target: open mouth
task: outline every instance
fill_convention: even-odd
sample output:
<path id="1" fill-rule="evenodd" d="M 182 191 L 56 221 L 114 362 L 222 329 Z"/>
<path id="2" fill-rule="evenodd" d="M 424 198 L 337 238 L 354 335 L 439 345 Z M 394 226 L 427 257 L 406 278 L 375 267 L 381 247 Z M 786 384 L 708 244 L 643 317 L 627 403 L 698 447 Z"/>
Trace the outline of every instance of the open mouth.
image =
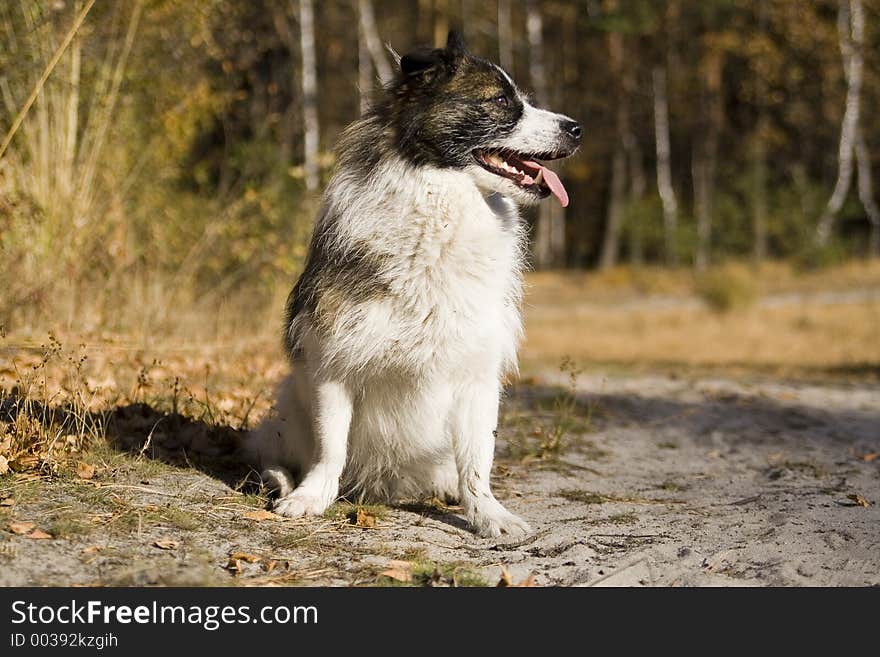
<path id="1" fill-rule="evenodd" d="M 542 165 L 538 160 L 546 160 L 557 159 L 564 156 L 553 153 L 524 154 L 502 149 L 479 149 L 472 152 L 475 160 L 485 169 L 494 174 L 508 179 L 515 183 L 518 187 L 544 198 L 552 194 L 557 198 L 562 207 L 566 207 L 569 202 L 568 194 L 556 173 Z"/>

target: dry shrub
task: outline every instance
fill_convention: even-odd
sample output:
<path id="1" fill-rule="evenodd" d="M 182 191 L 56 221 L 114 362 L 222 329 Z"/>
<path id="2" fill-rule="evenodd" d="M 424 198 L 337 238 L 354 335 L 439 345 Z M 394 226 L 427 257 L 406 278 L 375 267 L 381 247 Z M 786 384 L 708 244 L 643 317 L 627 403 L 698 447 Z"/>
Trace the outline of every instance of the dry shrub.
<path id="1" fill-rule="evenodd" d="M 713 311 L 723 313 L 752 306 L 759 296 L 758 283 L 753 275 L 743 266 L 729 265 L 713 269 L 701 275 L 696 281 L 695 290 L 697 294 Z"/>

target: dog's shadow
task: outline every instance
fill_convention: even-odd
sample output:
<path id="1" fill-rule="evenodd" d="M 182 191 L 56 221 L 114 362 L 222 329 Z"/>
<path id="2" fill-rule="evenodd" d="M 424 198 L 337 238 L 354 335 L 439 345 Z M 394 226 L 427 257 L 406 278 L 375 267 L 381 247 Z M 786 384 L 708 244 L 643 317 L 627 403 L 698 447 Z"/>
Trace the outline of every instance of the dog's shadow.
<path id="1" fill-rule="evenodd" d="M 84 414 L 62 406 L 50 406 L 34 400 L 9 396 L 0 398 L 0 421 L 13 422 L 22 414 L 48 428 L 53 427 L 56 431 L 69 432 L 81 427 L 97 433 L 103 432 L 108 445 L 116 451 L 138 457 L 155 460 L 179 468 L 196 470 L 242 493 L 267 493 L 257 472 L 247 462 L 241 448 L 248 431 L 162 411 L 146 403 L 135 403 L 119 406 L 106 411 Z M 452 509 L 429 501 L 405 501 L 391 505 L 393 508 L 437 521 L 459 530 L 469 531 L 470 525 Z"/>
<path id="2" fill-rule="evenodd" d="M 135 403 L 115 408 L 105 415 L 106 442 L 114 449 L 131 454 L 139 455 L 178 467 L 196 469 L 240 492 L 253 493 L 260 491 L 260 480 L 258 475 L 246 462 L 242 453 L 242 443 L 248 432 L 244 430 L 194 419 L 177 413 L 167 413 L 160 411 L 145 403 Z"/>
<path id="3" fill-rule="evenodd" d="M 36 400 L 13 396 L 0 397 L 0 420 L 14 423 L 21 415 L 60 435 L 82 431 L 86 433 L 103 434 L 109 446 L 120 452 L 155 460 L 177 467 L 195 469 L 241 492 L 258 492 L 260 487 L 259 477 L 246 463 L 240 450 L 246 431 L 187 417 L 178 413 L 163 412 L 145 403 L 136 403 L 115 407 L 106 411 L 85 413 L 62 405 L 51 406 Z"/>
<path id="4" fill-rule="evenodd" d="M 450 508 L 444 508 L 435 504 L 431 501 L 410 501 L 394 504 L 393 508 L 419 515 L 422 519 L 430 517 L 431 519 L 445 524 L 462 531 L 470 533 L 474 530 L 467 521 L 458 514 L 461 512 Z"/>

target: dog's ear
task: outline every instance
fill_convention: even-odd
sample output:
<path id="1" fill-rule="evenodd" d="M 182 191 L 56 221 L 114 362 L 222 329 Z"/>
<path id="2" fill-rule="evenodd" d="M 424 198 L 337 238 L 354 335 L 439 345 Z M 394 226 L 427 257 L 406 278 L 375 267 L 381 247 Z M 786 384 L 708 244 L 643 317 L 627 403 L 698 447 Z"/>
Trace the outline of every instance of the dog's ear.
<path id="1" fill-rule="evenodd" d="M 400 57 L 400 68 L 405 75 L 419 78 L 422 83 L 430 83 L 453 76 L 461 61 L 468 53 L 461 33 L 453 30 L 449 33 L 445 49 L 420 49 Z"/>
<path id="2" fill-rule="evenodd" d="M 424 75 L 438 68 L 444 63 L 441 50 L 424 48 L 414 51 L 403 56 L 400 60 L 400 66 L 403 73 L 409 76 Z"/>
<path id="3" fill-rule="evenodd" d="M 460 60 L 468 53 L 462 33 L 456 30 L 451 30 L 448 35 L 445 52 L 454 60 Z"/>

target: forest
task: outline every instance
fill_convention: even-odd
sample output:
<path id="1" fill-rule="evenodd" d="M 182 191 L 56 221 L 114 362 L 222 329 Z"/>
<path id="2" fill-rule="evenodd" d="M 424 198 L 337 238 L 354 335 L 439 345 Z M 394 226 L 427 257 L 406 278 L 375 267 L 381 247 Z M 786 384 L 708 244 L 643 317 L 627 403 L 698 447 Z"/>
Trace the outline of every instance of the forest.
<path id="1" fill-rule="evenodd" d="M 0 586 L 880 586 L 880 121 L 880 0 L 0 0 Z M 571 198 L 565 209 L 550 199 L 523 211 L 529 239 L 517 373 L 507 378 L 492 440 L 492 489 L 506 508 L 527 520 L 536 531 L 527 537 L 477 538 L 453 499 L 338 500 L 320 516 L 293 519 L 274 513 L 272 490 L 242 454 L 250 432 L 273 413 L 278 385 L 293 370 L 282 345 L 285 299 L 302 270 L 322 191 L 334 174 L 336 140 L 395 76 L 396 54 L 444 43 L 450 30 L 460 30 L 471 52 L 500 64 L 535 104 L 575 118 L 584 128 L 577 154 L 553 163 Z M 348 617 L 345 631 L 361 641 L 378 633 Z"/>
<path id="2" fill-rule="evenodd" d="M 733 260 L 751 262 L 784 259 L 808 268 L 879 254 L 880 216 L 874 184 L 880 167 L 880 125 L 871 119 L 880 99 L 880 7 L 875 0 L 668 0 L 528 0 L 520 3 L 443 0 L 259 1 L 106 0 L 9 0 L 0 7 L 0 187 L 0 313 L 8 326 L 87 307 L 98 323 L 120 318 L 124 302 L 166 313 L 181 305 L 243 302 L 245 309 L 265 306 L 299 272 L 323 182 L 332 174 L 336 136 L 366 108 L 375 89 L 393 75 L 391 49 L 402 53 L 417 46 L 443 43 L 450 27 L 462 30 L 471 51 L 501 64 L 537 103 L 575 117 L 586 127 L 582 149 L 559 168 L 573 201 L 565 211 L 551 202 L 528 214 L 534 268 L 610 269 L 622 264 L 704 269 Z"/>

